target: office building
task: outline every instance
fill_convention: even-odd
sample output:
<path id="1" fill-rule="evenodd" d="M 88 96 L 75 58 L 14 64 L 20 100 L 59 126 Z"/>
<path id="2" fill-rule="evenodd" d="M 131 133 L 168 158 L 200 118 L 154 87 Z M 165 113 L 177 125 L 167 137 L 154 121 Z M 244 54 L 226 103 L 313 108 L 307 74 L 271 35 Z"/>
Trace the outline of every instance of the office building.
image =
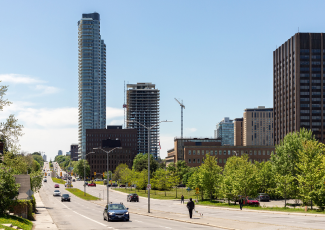
<path id="1" fill-rule="evenodd" d="M 48 161 L 47 160 L 47 154 L 46 156 L 44 153 L 42 157 L 44 162 Z"/>
<path id="2" fill-rule="evenodd" d="M 72 161 L 78 161 L 78 144 L 71 144 L 70 146 L 70 150 L 71 156 L 70 156 Z"/>
<path id="3" fill-rule="evenodd" d="M 107 142 L 110 140 L 120 140 L 122 149 L 117 149 L 113 151 L 109 154 L 108 161 L 109 159 L 108 166 L 110 171 L 114 172 L 116 167 L 121 163 L 126 163 L 131 169 L 132 167 L 134 158 L 137 154 L 137 129 L 122 129 L 122 126 L 111 125 L 113 126 L 107 126 L 107 129 L 86 129 L 86 149 L 87 153 L 86 158 L 88 161 L 90 166 L 91 174 L 92 176 L 96 171 L 96 175 L 101 174 L 107 170 L 107 152 L 113 149 L 112 147 L 108 147 Z"/>
<path id="4" fill-rule="evenodd" d="M 128 84 L 127 87 L 127 127 L 132 128 L 137 130 L 138 141 L 137 143 L 138 153 L 148 153 L 148 130 L 142 126 L 144 126 L 149 128 L 157 124 L 155 127 L 150 130 L 150 152 L 156 160 L 159 156 L 159 124 L 159 109 L 160 91 L 155 88 L 155 84 L 149 83 L 138 83 L 136 84 Z M 129 122 L 134 121 L 136 122 Z"/>
<path id="5" fill-rule="evenodd" d="M 222 141 L 221 144 L 224 145 L 234 146 L 234 125 L 233 120 L 230 120 L 229 117 L 225 117 L 223 120 L 216 125 L 216 129 L 215 131 L 214 138 L 221 138 Z"/>
<path id="6" fill-rule="evenodd" d="M 234 120 L 234 146 L 243 146 L 243 118 L 237 118 L 235 119 Z"/>
<path id="7" fill-rule="evenodd" d="M 265 106 L 258 106 L 258 108 L 249 108 L 245 109 L 243 116 L 244 117 L 243 126 L 244 126 L 243 131 L 243 145 L 246 146 L 255 146 L 253 145 L 262 146 L 274 146 L 273 129 L 273 108 L 265 108 Z"/>
<path id="8" fill-rule="evenodd" d="M 300 130 L 300 128 L 306 128 L 312 131 L 318 140 L 324 141 L 325 135 L 323 110 L 324 102 L 324 77 L 325 33 L 296 33 L 278 48 L 273 53 L 273 87 L 274 129 L 274 143 L 279 144 L 286 134 Z"/>
<path id="9" fill-rule="evenodd" d="M 62 150 L 58 150 L 58 156 L 61 156 L 63 154 Z"/>
<path id="10" fill-rule="evenodd" d="M 78 149 L 80 158 L 84 158 L 86 151 L 86 129 L 105 129 L 106 121 L 106 46 L 100 35 L 100 15 L 97 13 L 91 13 L 89 14 L 82 14 L 82 18 L 78 23 L 78 48 L 79 52 L 78 59 L 78 70 L 79 74 L 78 89 L 79 90 L 78 97 L 79 102 L 78 105 L 79 124 L 78 133 Z"/>

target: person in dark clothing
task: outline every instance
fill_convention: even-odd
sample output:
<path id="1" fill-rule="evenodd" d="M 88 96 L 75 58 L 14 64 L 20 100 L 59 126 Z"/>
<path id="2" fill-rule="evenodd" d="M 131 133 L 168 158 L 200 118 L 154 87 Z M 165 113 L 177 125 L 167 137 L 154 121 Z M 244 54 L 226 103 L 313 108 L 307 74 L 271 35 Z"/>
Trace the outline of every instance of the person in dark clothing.
<path id="1" fill-rule="evenodd" d="M 185 204 L 184 203 L 184 196 L 182 194 L 181 199 L 181 203 Z"/>
<path id="2" fill-rule="evenodd" d="M 241 196 L 239 201 L 240 209 L 241 210 L 242 210 L 243 204 L 243 198 Z"/>
<path id="3" fill-rule="evenodd" d="M 187 203 L 187 207 L 189 211 L 190 218 L 192 218 L 192 214 L 193 210 L 195 207 L 195 205 L 193 201 L 192 202 L 192 198 L 189 199 L 191 200 Z"/>

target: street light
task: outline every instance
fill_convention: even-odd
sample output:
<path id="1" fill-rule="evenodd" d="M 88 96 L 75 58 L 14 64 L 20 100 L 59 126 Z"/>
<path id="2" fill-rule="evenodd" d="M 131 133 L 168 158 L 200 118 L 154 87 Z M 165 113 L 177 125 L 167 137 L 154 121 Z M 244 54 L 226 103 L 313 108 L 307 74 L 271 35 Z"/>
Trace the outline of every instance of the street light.
<path id="1" fill-rule="evenodd" d="M 83 158 L 84 162 L 84 196 L 86 196 L 86 190 L 85 179 L 86 175 L 85 164 L 86 157 L 88 154 L 95 153 L 93 152 L 89 152 L 87 155 L 86 153 L 84 160 Z"/>
<path id="2" fill-rule="evenodd" d="M 109 186 L 108 180 L 109 176 L 108 169 L 108 154 L 115 150 L 116 149 L 122 149 L 122 147 L 116 147 L 109 151 L 106 151 L 99 147 L 97 148 L 93 148 L 94 150 L 98 150 L 96 149 L 104 151 L 106 154 L 107 152 L 107 180 L 106 178 L 107 182 L 107 206 L 109 203 L 109 193 L 108 184 Z"/>
<path id="3" fill-rule="evenodd" d="M 156 126 L 163 122 L 173 122 L 171 121 L 161 121 L 150 127 L 146 127 L 146 126 L 136 121 L 132 120 L 127 120 L 127 122 L 133 122 L 137 123 L 142 126 L 148 130 L 148 186 L 150 183 L 150 130 Z M 150 189 L 146 189 L 148 190 L 148 213 L 150 213 Z"/>

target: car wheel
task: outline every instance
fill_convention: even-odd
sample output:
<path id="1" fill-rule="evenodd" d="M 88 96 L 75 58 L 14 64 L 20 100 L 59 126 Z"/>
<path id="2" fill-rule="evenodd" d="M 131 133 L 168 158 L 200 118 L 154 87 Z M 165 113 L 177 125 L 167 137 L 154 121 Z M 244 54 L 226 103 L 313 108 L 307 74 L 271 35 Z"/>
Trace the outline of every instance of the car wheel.
<path id="1" fill-rule="evenodd" d="M 106 221 L 105 215 L 103 215 L 103 220 Z"/>

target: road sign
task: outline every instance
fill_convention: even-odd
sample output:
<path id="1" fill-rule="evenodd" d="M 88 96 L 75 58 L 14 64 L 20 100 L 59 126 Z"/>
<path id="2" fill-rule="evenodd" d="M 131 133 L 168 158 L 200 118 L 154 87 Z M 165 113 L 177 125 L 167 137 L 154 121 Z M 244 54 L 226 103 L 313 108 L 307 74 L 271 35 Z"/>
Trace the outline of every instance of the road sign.
<path id="1" fill-rule="evenodd" d="M 34 193 L 30 188 L 26 193 L 28 195 L 29 199 Z"/>
<path id="2" fill-rule="evenodd" d="M 96 172 L 94 172 L 95 177 L 96 176 Z"/>
<path id="3" fill-rule="evenodd" d="M 192 190 L 189 186 L 186 190 L 189 192 Z"/>
<path id="4" fill-rule="evenodd" d="M 147 190 L 150 190 L 151 188 L 151 184 L 147 184 Z"/>
<path id="5" fill-rule="evenodd" d="M 196 192 L 199 192 L 199 188 L 197 187 L 195 188 Z"/>
<path id="6" fill-rule="evenodd" d="M 195 194 L 200 194 L 200 192 L 198 191 L 196 191 Z"/>
<path id="7" fill-rule="evenodd" d="M 130 181 L 128 184 L 129 188 L 131 185 Z"/>
<path id="8" fill-rule="evenodd" d="M 62 172 L 61 170 L 60 175 L 62 178 Z"/>

